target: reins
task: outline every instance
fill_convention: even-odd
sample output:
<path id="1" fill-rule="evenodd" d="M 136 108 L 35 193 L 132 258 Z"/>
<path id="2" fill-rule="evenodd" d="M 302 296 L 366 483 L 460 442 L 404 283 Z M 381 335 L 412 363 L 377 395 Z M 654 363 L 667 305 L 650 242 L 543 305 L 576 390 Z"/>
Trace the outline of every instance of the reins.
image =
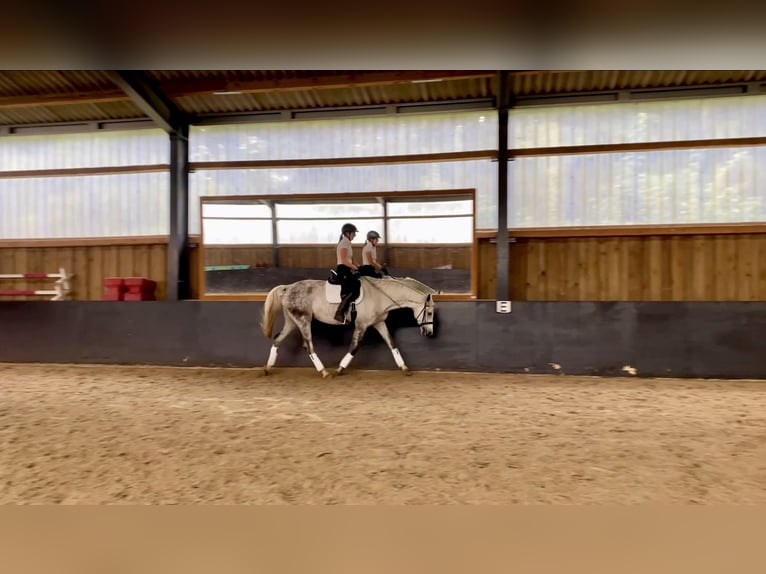
<path id="1" fill-rule="evenodd" d="M 401 304 L 389 295 L 380 287 L 371 281 L 367 281 L 367 283 L 375 288 L 391 301 L 397 308 L 402 308 Z M 426 321 L 420 322 L 420 318 L 422 315 L 424 319 L 427 306 L 425 303 L 422 309 L 415 317 L 419 326 L 430 325 L 434 324 L 434 321 Z M 398 282 L 398 284 L 412 291 L 422 294 L 422 292 L 412 287 L 401 282 L 397 279 L 392 277 L 391 279 Z"/>

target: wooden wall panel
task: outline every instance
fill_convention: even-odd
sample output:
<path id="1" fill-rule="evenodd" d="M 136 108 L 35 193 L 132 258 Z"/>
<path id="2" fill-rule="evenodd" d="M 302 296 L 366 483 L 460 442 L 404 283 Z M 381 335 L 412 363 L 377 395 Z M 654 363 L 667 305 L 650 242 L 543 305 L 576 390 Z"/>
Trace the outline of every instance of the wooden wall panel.
<path id="1" fill-rule="evenodd" d="M 240 265 L 263 266 L 264 264 L 271 265 L 272 259 L 272 251 L 271 247 L 261 247 L 234 245 L 225 245 L 227 246 L 204 247 L 202 251 L 204 254 L 204 264 L 209 266 L 212 265 L 220 266 L 227 265 Z"/>
<path id="2" fill-rule="evenodd" d="M 279 266 L 287 268 L 334 268 L 336 265 L 335 246 L 297 245 L 285 245 L 279 247 Z M 361 249 L 357 249 L 357 258 L 361 257 Z"/>
<path id="3" fill-rule="evenodd" d="M 394 245 L 388 247 L 386 254 L 387 259 L 386 263 L 391 267 L 408 268 L 433 268 L 450 265 L 455 269 L 471 269 L 471 259 L 472 245 L 441 244 L 437 245 L 408 246 Z M 382 257 L 382 249 L 378 249 L 378 255 Z"/>
<path id="4" fill-rule="evenodd" d="M 742 233 L 707 235 L 678 235 L 591 237 L 519 238 L 509 246 L 509 295 L 512 300 L 635 300 L 658 301 L 740 301 L 766 300 L 766 234 Z M 479 245 L 480 286 L 479 298 L 495 299 L 495 245 L 487 239 L 481 239 Z"/>
<path id="5" fill-rule="evenodd" d="M 42 246 L 15 246 L 7 247 L 0 244 L 0 273 L 56 273 L 61 266 L 75 275 L 72 281 L 71 300 L 101 300 L 103 293 L 103 278 L 112 276 L 123 277 L 133 276 L 149 278 L 157 282 L 157 299 L 164 299 L 166 295 L 167 251 L 166 243 L 117 245 L 113 243 L 104 245 L 92 244 L 84 245 L 80 244 L 66 245 L 63 241 L 56 245 Z M 49 289 L 54 280 L 2 280 L 2 289 Z M 40 300 L 46 297 L 3 297 L 3 300 Z"/>
<path id="6" fill-rule="evenodd" d="M 432 268 L 445 265 L 451 265 L 457 269 L 471 269 L 471 245 L 434 245 L 412 246 L 390 245 L 386 251 L 387 262 L 390 267 L 413 268 Z M 279 267 L 298 268 L 334 268 L 336 263 L 335 247 L 330 245 L 285 245 L 279 247 Z M 228 245 L 226 246 L 204 247 L 206 265 L 247 265 L 265 264 L 270 266 L 272 261 L 272 251 L 270 247 L 260 247 Z M 361 246 L 355 245 L 355 259 L 361 262 Z M 379 246 L 378 257 L 383 258 L 383 249 Z"/>
<path id="7" fill-rule="evenodd" d="M 596 237 L 519 238 L 509 245 L 509 295 L 512 300 L 588 300 L 707 301 L 766 300 L 766 234 L 749 233 L 706 235 L 667 235 Z M 97 300 L 102 298 L 104 276 L 142 276 L 158 281 L 157 297 L 162 299 L 166 296 L 167 246 L 163 241 L 122 244 L 112 241 L 102 245 L 74 240 L 72 244 L 17 246 L 0 244 L 0 273 L 36 273 L 55 272 L 62 266 L 75 274 L 73 298 L 77 300 Z M 401 267 L 413 266 L 432 267 L 447 257 L 454 267 L 470 267 L 470 247 L 442 246 L 435 249 L 390 246 L 389 265 Z M 326 246 L 286 246 L 279 249 L 282 265 L 292 267 L 334 267 L 333 249 Z M 479 242 L 479 299 L 494 299 L 496 295 L 495 244 L 483 237 Z M 252 251 L 224 248 L 208 249 L 204 253 L 209 264 L 248 264 L 271 261 L 270 247 Z M 52 281 L 2 280 L 3 289 L 48 288 Z M 199 297 L 198 248 L 191 248 L 191 297 Z"/>
<path id="8" fill-rule="evenodd" d="M 496 263 L 495 258 L 496 254 L 495 245 L 488 242 L 490 241 L 479 241 L 478 246 L 477 268 L 478 274 L 478 288 L 477 297 L 481 299 L 494 299 L 497 287 L 496 282 L 497 277 L 496 270 Z M 509 259 L 509 291 L 514 291 L 514 288 L 519 288 L 519 286 L 511 286 L 512 283 L 519 283 L 521 276 L 521 266 L 526 263 L 519 258 L 514 259 Z"/>

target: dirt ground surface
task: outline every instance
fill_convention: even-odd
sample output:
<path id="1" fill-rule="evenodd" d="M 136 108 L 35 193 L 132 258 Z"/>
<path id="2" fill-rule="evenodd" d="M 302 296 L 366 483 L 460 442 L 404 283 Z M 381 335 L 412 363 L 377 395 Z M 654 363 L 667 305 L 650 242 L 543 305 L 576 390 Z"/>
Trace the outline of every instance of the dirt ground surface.
<path id="1" fill-rule="evenodd" d="M 0 504 L 501 504 L 766 503 L 766 381 L 691 380 L 420 372 L 408 378 L 397 371 L 350 371 L 343 376 L 324 380 L 313 370 L 282 368 L 265 378 L 259 370 L 122 366 L 0 364 Z"/>

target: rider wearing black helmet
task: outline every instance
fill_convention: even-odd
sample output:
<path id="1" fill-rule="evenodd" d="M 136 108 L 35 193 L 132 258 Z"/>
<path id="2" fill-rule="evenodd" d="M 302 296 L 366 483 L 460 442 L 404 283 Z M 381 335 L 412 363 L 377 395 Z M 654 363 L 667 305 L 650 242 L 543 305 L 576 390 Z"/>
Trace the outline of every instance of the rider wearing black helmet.
<path id="1" fill-rule="evenodd" d="M 372 277 L 382 278 L 385 269 L 377 260 L 376 248 L 381 236 L 377 231 L 372 230 L 367 233 L 367 239 L 362 251 L 362 264 L 359 268 L 359 274 Z"/>
<path id="2" fill-rule="evenodd" d="M 335 320 L 341 323 L 345 323 L 345 314 L 351 302 L 358 297 L 360 289 L 360 283 L 358 277 L 358 266 L 353 262 L 352 245 L 352 241 L 358 231 L 355 225 L 351 223 L 347 223 L 342 226 L 341 233 L 336 249 L 337 259 L 337 265 L 336 270 L 338 278 L 341 282 L 341 302 L 335 314 Z"/>

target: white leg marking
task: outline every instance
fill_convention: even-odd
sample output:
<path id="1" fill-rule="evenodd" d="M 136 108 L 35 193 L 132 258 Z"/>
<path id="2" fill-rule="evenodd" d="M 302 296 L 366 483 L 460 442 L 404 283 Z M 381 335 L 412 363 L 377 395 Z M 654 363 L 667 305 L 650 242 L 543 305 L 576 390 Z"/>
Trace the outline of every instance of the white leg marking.
<path id="1" fill-rule="evenodd" d="M 339 364 L 340 368 L 346 368 L 350 363 L 353 358 L 353 354 L 347 353 L 342 359 Z"/>
<path id="2" fill-rule="evenodd" d="M 278 350 L 277 347 L 272 345 L 270 351 L 267 363 L 266 368 L 269 369 L 275 364 L 277 357 Z"/>
<path id="3" fill-rule="evenodd" d="M 310 353 L 309 356 L 316 369 L 318 372 L 322 372 L 325 368 L 318 356 L 314 353 Z"/>
<path id="4" fill-rule="evenodd" d="M 398 367 L 401 368 L 405 365 L 404 361 L 398 349 L 394 347 L 391 351 L 395 361 Z"/>

